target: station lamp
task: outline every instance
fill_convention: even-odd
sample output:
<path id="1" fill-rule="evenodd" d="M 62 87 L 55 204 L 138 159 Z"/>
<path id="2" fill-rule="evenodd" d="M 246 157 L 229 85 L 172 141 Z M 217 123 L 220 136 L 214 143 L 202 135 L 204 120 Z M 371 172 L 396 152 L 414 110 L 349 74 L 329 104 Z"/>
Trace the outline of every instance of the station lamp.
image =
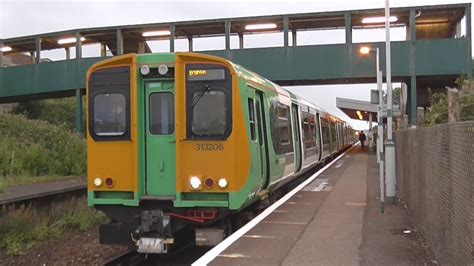
<path id="1" fill-rule="evenodd" d="M 142 33 L 142 36 L 145 37 L 149 37 L 164 36 L 168 36 L 172 33 L 168 30 L 160 30 L 156 31 L 150 31 Z"/>
<path id="2" fill-rule="evenodd" d="M 363 120 L 363 117 L 360 111 L 358 109 L 356 112 L 360 120 Z"/>
<path id="3" fill-rule="evenodd" d="M 61 45 L 64 44 L 74 43 L 78 40 L 74 37 L 70 37 L 72 38 L 66 38 L 60 39 L 56 42 Z M 81 41 L 85 41 L 85 37 L 81 37 L 80 39 Z"/>
<path id="4" fill-rule="evenodd" d="M 360 53 L 362 54 L 366 54 L 370 53 L 371 49 L 370 47 L 364 46 L 360 48 Z"/>
<path id="5" fill-rule="evenodd" d="M 257 30 L 270 29 L 274 29 L 278 26 L 274 23 L 264 23 L 262 24 L 250 24 L 245 26 L 245 30 Z"/>
<path id="6" fill-rule="evenodd" d="M 376 17 L 367 17 L 362 19 L 362 23 L 364 24 L 368 24 L 381 23 L 385 22 L 386 17 L 384 16 L 380 16 Z M 398 18 L 395 16 L 390 16 L 389 18 L 389 22 L 394 22 L 398 21 Z"/>
<path id="7" fill-rule="evenodd" d="M 12 51 L 12 48 L 8 46 L 4 46 L 1 48 L 1 52 L 8 52 Z"/>

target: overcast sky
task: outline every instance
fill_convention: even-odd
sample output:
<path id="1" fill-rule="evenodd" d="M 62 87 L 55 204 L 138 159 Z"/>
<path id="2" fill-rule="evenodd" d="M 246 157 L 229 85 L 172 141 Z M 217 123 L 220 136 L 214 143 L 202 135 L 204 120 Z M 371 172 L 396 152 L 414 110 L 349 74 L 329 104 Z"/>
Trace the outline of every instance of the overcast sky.
<path id="1" fill-rule="evenodd" d="M 62 0 L 0 0 L 0 38 L 8 38 L 70 29 L 133 24 L 181 21 L 190 20 L 280 14 L 315 12 L 375 8 L 384 8 L 384 0 L 306 0 L 266 1 L 262 0 L 216 1 L 205 0 L 191 1 L 182 1 L 112 0 L 80 1 L 72 0 L 68 1 Z M 367 128 L 367 122 L 352 121 L 336 108 L 336 97 L 341 97 L 364 100 L 369 100 L 369 91 L 374 88 L 374 84 L 360 84 L 356 85 L 310 86 L 294 88 L 289 88 L 294 92 L 347 120 L 357 128 Z M 323 44 L 325 40 L 333 43 L 344 42 L 343 34 L 339 32 L 324 31 L 319 39 L 317 33 L 298 34 L 298 45 L 309 44 Z M 263 37 L 259 36 L 248 36 L 245 40 L 246 48 L 268 46 L 281 46 L 283 42 L 280 34 L 269 35 Z M 461 3 L 471 1 L 455 0 L 391 0 L 391 7 Z M 220 38 L 212 39 L 208 38 L 204 40 L 196 40 L 194 44 L 195 50 L 204 50 L 219 49 L 224 46 Z M 354 42 L 371 41 L 380 41 L 384 38 L 383 31 L 361 32 L 354 31 Z M 150 42 L 153 52 L 167 51 L 168 47 L 167 42 Z M 404 29 L 392 29 L 392 36 L 394 40 L 401 40 L 405 38 Z M 84 47 L 84 56 L 95 56 L 99 52 L 98 47 Z M 63 51 L 41 53 L 53 59 L 62 56 Z M 187 50 L 187 42 L 183 40 L 176 43 L 177 50 Z M 232 47 L 238 47 L 238 38 L 232 38 Z"/>

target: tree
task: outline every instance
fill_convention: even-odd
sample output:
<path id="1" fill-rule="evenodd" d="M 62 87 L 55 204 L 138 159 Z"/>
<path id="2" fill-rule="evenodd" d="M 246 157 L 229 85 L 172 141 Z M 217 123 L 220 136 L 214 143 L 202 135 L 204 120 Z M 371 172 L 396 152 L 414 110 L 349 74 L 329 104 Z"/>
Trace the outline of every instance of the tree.
<path id="1" fill-rule="evenodd" d="M 431 126 L 448 122 L 448 100 L 446 92 L 439 92 L 435 93 L 430 89 L 428 89 L 429 98 L 431 106 L 429 108 L 426 114 L 426 120 L 427 124 Z M 464 79 L 464 77 L 461 77 L 456 80 L 456 82 L 458 89 L 461 88 L 459 92 L 460 104 L 460 117 L 462 121 L 470 120 L 474 120 L 474 81 Z"/>

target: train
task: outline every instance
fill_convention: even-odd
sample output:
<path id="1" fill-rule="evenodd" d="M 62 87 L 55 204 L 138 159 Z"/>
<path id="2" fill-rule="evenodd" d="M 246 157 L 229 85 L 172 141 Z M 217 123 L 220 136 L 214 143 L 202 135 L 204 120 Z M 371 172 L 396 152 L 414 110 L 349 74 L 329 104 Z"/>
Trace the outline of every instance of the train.
<path id="1" fill-rule="evenodd" d="M 107 59 L 91 66 L 87 74 L 87 171 L 88 205 L 103 212 L 110 218 L 110 223 L 99 226 L 99 243 L 134 246 L 140 253 L 166 253 L 173 249 L 184 235 L 192 234 L 196 245 L 215 245 L 229 234 L 232 218 L 254 206 L 260 205 L 294 180 L 353 144 L 356 140 L 356 132 L 344 121 L 261 76 L 224 58 L 192 52 L 151 54 L 128 54 Z"/>

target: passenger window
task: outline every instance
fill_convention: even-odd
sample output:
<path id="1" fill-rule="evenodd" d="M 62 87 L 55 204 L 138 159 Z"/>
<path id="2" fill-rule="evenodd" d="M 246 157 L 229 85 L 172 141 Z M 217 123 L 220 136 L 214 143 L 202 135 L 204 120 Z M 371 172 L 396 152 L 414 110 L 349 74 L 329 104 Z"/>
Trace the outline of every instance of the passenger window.
<path id="1" fill-rule="evenodd" d="M 308 115 L 309 115 L 308 113 L 303 111 L 302 114 L 303 119 L 302 120 L 303 125 L 301 126 L 303 127 L 304 139 L 305 142 L 309 141 L 310 137 L 309 124 L 308 118 L 309 119 Z"/>
<path id="2" fill-rule="evenodd" d="M 280 139 L 280 144 L 283 145 L 287 145 L 291 144 L 290 140 L 291 136 L 290 125 L 289 108 L 290 107 L 279 104 L 277 108 L 278 122 L 279 133 Z"/>
<path id="3" fill-rule="evenodd" d="M 255 141 L 256 140 L 255 127 L 256 129 L 255 120 L 254 101 L 254 100 L 249 98 L 248 101 L 249 118 L 250 132 L 251 136 L 251 140 Z"/>
<path id="4" fill-rule="evenodd" d="M 174 98 L 172 93 L 168 92 L 162 92 L 158 93 L 151 93 L 149 101 L 150 109 L 150 133 L 156 135 L 169 135 L 174 133 L 174 119 L 175 121 L 174 112 Z"/>
<path id="5" fill-rule="evenodd" d="M 310 115 L 310 135 L 311 135 L 310 139 L 312 143 L 312 146 L 316 145 L 314 143 L 316 136 L 316 130 L 315 115 L 311 114 Z"/>
<path id="6" fill-rule="evenodd" d="M 115 93 L 113 94 L 98 94 L 93 98 L 94 106 L 94 124 L 93 129 L 94 133 L 98 136 L 120 136 L 125 134 L 126 128 L 126 115 L 125 96 L 122 94 Z"/>
<path id="7" fill-rule="evenodd" d="M 329 136 L 327 120 L 323 118 L 321 120 L 322 134 L 322 138 L 324 144 L 325 142 L 325 144 L 329 142 Z"/>
<path id="8" fill-rule="evenodd" d="M 262 137 L 263 131 L 263 124 L 261 112 L 260 102 L 258 101 L 255 102 L 256 106 L 257 123 L 258 129 L 259 127 L 258 132 L 259 143 L 262 145 L 263 145 L 263 135 Z"/>

